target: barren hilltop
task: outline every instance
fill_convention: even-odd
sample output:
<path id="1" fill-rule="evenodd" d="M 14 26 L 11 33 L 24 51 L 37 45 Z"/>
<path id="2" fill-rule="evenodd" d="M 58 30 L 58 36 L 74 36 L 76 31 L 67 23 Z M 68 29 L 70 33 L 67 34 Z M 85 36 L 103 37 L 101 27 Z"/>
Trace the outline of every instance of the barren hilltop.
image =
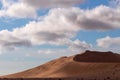
<path id="1" fill-rule="evenodd" d="M 63 57 L 56 59 L 44 64 L 34 68 L 21 72 L 9 75 L 3 76 L 1 77 L 4 78 L 72 78 L 76 77 L 81 78 L 86 78 L 103 79 L 107 78 L 111 79 L 120 80 L 120 54 L 115 53 L 111 52 L 104 52 L 92 51 L 88 51 L 88 50 L 84 52 L 73 56 L 67 57 Z"/>

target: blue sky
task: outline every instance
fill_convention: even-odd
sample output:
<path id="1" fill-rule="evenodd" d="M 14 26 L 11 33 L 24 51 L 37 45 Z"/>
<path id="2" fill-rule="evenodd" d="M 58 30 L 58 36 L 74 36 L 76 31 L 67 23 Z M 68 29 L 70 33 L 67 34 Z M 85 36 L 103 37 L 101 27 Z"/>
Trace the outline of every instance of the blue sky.
<path id="1" fill-rule="evenodd" d="M 120 4 L 116 1 L 120 1 L 118 0 L 84 0 L 86 1 L 80 0 L 47 0 L 0 0 L 0 38 L 1 36 L 0 43 L 0 65 L 2 65 L 0 68 L 0 75 L 9 74 L 9 73 L 13 73 L 31 68 L 39 65 L 50 60 L 57 58 L 61 56 L 65 56 L 74 55 L 89 49 L 89 50 L 110 51 L 116 52 L 119 53 L 120 51 L 119 49 L 120 45 L 119 40 L 120 42 L 120 15 L 119 17 L 120 11 Z"/>

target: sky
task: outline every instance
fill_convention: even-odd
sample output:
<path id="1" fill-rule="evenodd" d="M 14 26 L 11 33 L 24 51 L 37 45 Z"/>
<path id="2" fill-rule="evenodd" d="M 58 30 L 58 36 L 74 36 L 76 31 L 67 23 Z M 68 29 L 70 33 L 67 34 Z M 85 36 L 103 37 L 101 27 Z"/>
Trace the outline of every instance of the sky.
<path id="1" fill-rule="evenodd" d="M 75 55 L 86 50 L 108 51 L 112 51 L 118 53 L 120 53 L 120 17 L 120 1 L 118 0 L 0 0 L 0 75 L 4 75 L 14 73 L 28 69 L 42 64 L 53 59 L 63 56 Z"/>

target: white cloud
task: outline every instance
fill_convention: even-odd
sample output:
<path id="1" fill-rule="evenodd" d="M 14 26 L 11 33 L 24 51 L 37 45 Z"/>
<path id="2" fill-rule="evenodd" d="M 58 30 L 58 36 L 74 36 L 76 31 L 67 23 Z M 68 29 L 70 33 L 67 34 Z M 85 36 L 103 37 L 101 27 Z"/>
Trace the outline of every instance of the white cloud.
<path id="1" fill-rule="evenodd" d="M 100 6 L 90 10 L 83 10 L 79 8 L 57 8 L 51 9 L 47 15 L 40 20 L 36 21 L 32 21 L 22 27 L 13 29 L 12 31 L 4 30 L 0 31 L 0 35 L 4 37 L 0 39 L 0 43 L 1 49 L 4 48 L 10 50 L 8 49 L 13 49 L 13 50 L 17 47 L 24 46 L 28 46 L 45 44 L 60 45 L 66 45 L 69 47 L 76 47 L 76 48 L 78 47 L 82 49 L 87 49 L 90 45 L 83 41 L 77 41 L 79 40 L 74 41 L 70 39 L 73 38 L 77 35 L 75 34 L 81 30 L 99 30 L 97 31 L 105 30 L 116 29 L 120 28 L 120 18 L 119 13 L 120 15 L 120 11 L 118 8 L 114 9 L 104 6 Z M 66 42 L 70 42 L 71 43 L 66 43 Z"/>
<path id="2" fill-rule="evenodd" d="M 89 49 L 93 48 L 92 47 L 92 45 L 85 42 L 86 41 L 75 40 L 74 41 L 68 44 L 69 48 L 69 49 L 74 50 L 78 50 L 83 51 Z"/>
<path id="3" fill-rule="evenodd" d="M 112 48 L 110 47 L 115 48 L 119 48 L 120 47 L 120 43 L 119 40 L 120 42 L 120 37 L 116 37 L 114 38 L 108 36 L 104 38 L 102 38 L 97 40 L 97 44 L 99 47 L 106 48 Z"/>
<path id="4" fill-rule="evenodd" d="M 36 8 L 48 8 L 61 7 L 70 7 L 76 5 L 76 4 L 80 4 L 80 3 L 84 1 L 82 0 L 33 0 L 35 1 L 31 0 L 22 0 L 23 3 L 27 4 Z"/>
<path id="5" fill-rule="evenodd" d="M 19 18 L 23 17 L 24 18 L 36 18 L 37 16 L 36 10 L 33 8 L 24 4 L 25 3 L 16 3 L 12 5 L 5 11 L 7 16 L 11 17 L 15 17 Z"/>
<path id="6" fill-rule="evenodd" d="M 81 0 L 73 0 L 75 1 L 71 0 L 49 0 L 51 1 L 47 0 L 33 0 L 35 1 L 31 0 L 2 0 L 0 1 L 2 4 L 2 9 L 0 11 L 0 17 L 4 17 L 8 16 L 6 17 L 19 18 L 37 18 L 37 10 L 44 8 L 48 8 L 61 7 L 71 7 L 77 4 L 79 4 L 83 1 Z"/>
<path id="7" fill-rule="evenodd" d="M 14 0 L 1 0 L 2 5 L 2 9 L 0 11 L 0 17 L 6 17 L 19 18 L 36 18 L 37 16 L 37 14 L 36 9 L 23 3 L 19 2 L 14 2 Z"/>
<path id="8" fill-rule="evenodd" d="M 109 0 L 110 2 L 110 7 L 111 5 L 114 9 L 115 8 L 120 6 L 120 0 Z"/>
<path id="9" fill-rule="evenodd" d="M 14 3 L 14 1 L 12 0 L 0 0 L 1 4 L 2 4 L 2 8 L 6 8 L 10 6 L 10 5 Z"/>
<path id="10" fill-rule="evenodd" d="M 21 39 L 18 37 L 13 36 L 12 32 L 11 32 L 7 30 L 4 30 L 0 31 L 0 37 L 1 35 L 0 44 L 0 51 L 2 52 L 3 50 L 3 52 L 7 50 L 13 50 L 18 49 L 14 46 L 29 46 L 32 44 L 30 42 L 26 40 L 21 38 Z"/>
<path id="11" fill-rule="evenodd" d="M 89 10 L 85 12 L 85 16 L 81 22 L 81 19 L 79 23 L 83 28 L 93 30 L 95 29 L 98 30 L 106 30 L 120 28 L 119 21 L 120 23 L 120 15 L 119 17 L 120 12 L 119 8 L 114 9 L 106 6 L 101 6 L 97 7 L 91 10 Z"/>
<path id="12" fill-rule="evenodd" d="M 74 24 L 79 26 L 84 29 L 92 29 L 90 30 L 94 29 L 105 30 L 116 28 L 118 28 L 120 25 L 119 26 L 120 19 L 120 15 L 119 17 L 120 11 L 119 7 L 115 8 L 111 8 L 106 6 L 99 6 L 91 10 L 84 10 L 77 8 L 79 9 L 74 10 L 74 12 L 72 12 L 69 10 L 67 10 L 68 7 L 65 9 L 62 8 L 62 10 L 53 9 L 49 11 L 53 11 L 57 13 L 57 11 L 63 13 L 64 11 L 67 12 L 66 17 L 68 17 L 68 18 L 71 23 L 73 22 Z M 9 1 L 11 0 L 2 0 L 3 7 L 2 8 L 0 11 L 0 16 L 3 17 L 9 17 L 26 18 L 35 18 L 39 17 L 37 15 L 37 10 L 41 8 L 48 7 L 53 7 L 51 6 L 55 7 L 57 6 L 61 8 L 63 5 L 63 7 L 66 6 L 73 7 L 72 5 L 78 4 L 82 2 L 81 0 L 51 0 L 50 2 L 47 0 L 20 0 L 16 2 L 13 0 Z M 68 12 L 70 12 L 73 14 L 68 14 Z M 37 9 L 36 7 L 37 5 Z M 68 4 L 65 4 L 66 3 Z"/>

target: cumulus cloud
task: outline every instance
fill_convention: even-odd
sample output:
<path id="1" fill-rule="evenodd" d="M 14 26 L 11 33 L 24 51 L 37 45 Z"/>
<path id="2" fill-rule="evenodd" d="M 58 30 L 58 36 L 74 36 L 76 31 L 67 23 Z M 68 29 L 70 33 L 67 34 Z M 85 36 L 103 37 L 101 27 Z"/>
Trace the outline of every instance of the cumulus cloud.
<path id="1" fill-rule="evenodd" d="M 118 8 L 114 9 L 111 8 L 106 6 L 101 6 L 94 8 L 95 9 L 85 11 L 85 16 L 82 21 L 80 17 L 79 24 L 81 27 L 82 25 L 82 28 L 90 30 L 106 30 L 120 28 L 119 21 L 120 23 L 120 16 L 118 15 L 120 12 L 120 10 Z"/>
<path id="2" fill-rule="evenodd" d="M 12 5 L 6 10 L 5 9 L 6 15 L 6 16 L 13 17 L 22 18 L 20 17 L 27 18 L 33 18 L 37 17 L 37 14 L 35 9 L 31 7 L 26 5 L 23 3 L 16 3 Z"/>
<path id="3" fill-rule="evenodd" d="M 115 9 L 105 6 L 99 6 L 95 8 L 90 10 L 83 10 L 79 8 L 70 8 L 66 9 L 64 8 L 58 9 L 54 9 L 50 10 L 50 12 L 52 16 L 52 17 L 56 16 L 56 14 L 62 17 L 62 15 L 64 19 L 62 20 L 65 20 L 72 25 L 76 27 L 79 27 L 79 29 L 90 30 L 107 30 L 120 28 L 120 23 L 119 25 L 120 19 L 120 15 L 119 17 L 120 11 L 120 9 L 117 8 Z"/>
<path id="4" fill-rule="evenodd" d="M 15 47 L 22 46 L 40 45 L 43 44 L 62 45 L 66 45 L 69 47 L 74 47 L 83 49 L 87 49 L 90 45 L 83 41 L 75 40 L 75 41 L 70 39 L 73 38 L 77 35 L 75 34 L 81 30 L 94 30 L 103 31 L 107 30 L 116 29 L 120 28 L 120 18 L 119 13 L 120 15 L 120 9 L 117 8 L 115 9 L 105 6 L 100 6 L 90 10 L 83 10 L 79 8 L 74 7 L 72 8 L 55 8 L 50 10 L 47 15 L 46 15 L 40 20 L 36 21 L 32 21 L 27 24 L 26 25 L 19 28 L 16 28 L 11 31 L 5 30 L 0 31 L 0 35 L 4 37 L 0 39 L 1 43 L 1 48 L 6 48 L 15 50 L 14 49 Z M 10 40 L 12 41 L 9 41 Z"/>
<path id="5" fill-rule="evenodd" d="M 71 0 L 33 0 L 35 1 L 31 0 L 1 0 L 2 5 L 2 9 L 0 11 L 0 17 L 4 17 L 8 16 L 6 17 L 23 18 L 36 18 L 37 16 L 37 10 L 44 8 L 49 8 L 64 7 L 71 7 L 77 4 L 79 4 L 84 0 L 73 0 L 75 1 Z"/>
<path id="6" fill-rule="evenodd" d="M 1 0 L 2 6 L 2 7 L 0 11 L 0 17 L 7 17 L 20 18 L 36 18 L 37 16 L 37 14 L 36 9 L 21 2 L 16 2 L 13 0 Z"/>
<path id="7" fill-rule="evenodd" d="M 82 0 L 33 0 L 35 1 L 31 0 L 23 0 L 21 1 L 27 4 L 36 8 L 48 8 L 61 7 L 69 7 L 73 6 L 77 4 L 81 4 L 80 3 L 84 1 Z"/>
<path id="8" fill-rule="evenodd" d="M 119 17 L 120 11 L 120 9 L 118 8 L 114 9 L 106 6 L 101 6 L 103 5 L 99 6 L 93 9 L 89 10 L 83 10 L 79 8 L 69 8 L 65 9 L 67 8 L 54 9 L 50 10 L 50 13 L 52 17 L 58 16 L 59 17 L 60 15 L 61 19 L 63 15 L 63 20 L 65 20 L 69 23 L 75 27 L 77 27 L 81 30 L 94 30 L 103 31 L 107 30 L 116 29 L 120 28 L 120 23 L 119 25 L 120 19 L 120 15 Z"/>
<path id="9" fill-rule="evenodd" d="M 69 48 L 69 49 L 74 50 L 78 50 L 83 51 L 89 49 L 93 48 L 92 47 L 92 45 L 85 42 L 86 41 L 81 41 L 77 39 L 78 40 L 75 40 L 72 42 L 68 44 Z"/>
<path id="10" fill-rule="evenodd" d="M 112 47 L 112 48 L 116 47 L 114 48 L 119 47 L 120 47 L 120 42 L 119 44 L 120 38 L 120 37 L 117 37 L 113 38 L 108 36 L 104 38 L 102 38 L 97 40 L 97 44 L 99 47 L 108 48 Z"/>
<path id="11" fill-rule="evenodd" d="M 27 46 L 30 46 L 31 44 L 29 41 L 21 38 L 21 39 L 18 37 L 13 36 L 11 31 L 10 33 L 8 30 L 4 30 L 0 31 L 0 38 L 1 36 L 0 43 L 0 51 L 4 51 L 3 52 L 7 50 L 14 50 L 17 48 L 14 46 L 25 46 L 23 45 Z"/>
<path id="12" fill-rule="evenodd" d="M 69 39 L 73 38 L 80 29 L 79 27 L 68 21 L 70 19 L 67 19 L 73 17 L 74 14 L 77 14 L 76 8 L 71 8 L 69 9 L 54 9 L 49 12 L 48 15 L 45 16 L 41 22 L 41 20 L 39 21 L 33 21 L 29 23 L 22 27 L 18 28 L 16 28 L 11 31 L 6 30 L 0 31 L 1 36 L 3 36 L 3 37 L 0 41 L 1 41 L 1 45 L 3 48 L 14 49 L 15 47 L 22 46 L 26 46 L 37 45 L 46 44 L 61 45 L 65 45 L 74 47 L 78 48 L 76 47 L 82 48 L 86 47 L 87 43 L 79 41 L 78 43 L 75 42 Z M 67 15 L 69 14 L 70 11 L 71 13 L 71 15 Z M 61 42 L 64 41 L 66 42 Z M 68 42 L 70 43 L 65 43 Z M 83 45 L 84 47 L 81 46 Z"/>
<path id="13" fill-rule="evenodd" d="M 105 30 L 112 29 L 116 27 L 117 28 L 119 24 L 120 18 L 119 13 L 120 15 L 120 11 L 119 7 L 115 8 L 111 8 L 106 6 L 99 6 L 91 10 L 83 10 L 78 8 L 78 9 L 70 11 L 70 9 L 68 10 L 67 11 L 68 7 L 67 7 L 63 9 L 63 8 L 60 10 L 55 9 L 51 9 L 50 11 L 55 13 L 55 11 L 59 11 L 57 12 L 65 14 L 68 19 L 71 23 L 73 22 L 74 24 L 79 26 L 84 29 L 92 29 L 90 30 L 94 29 Z M 0 17 L 9 17 L 26 18 L 34 18 L 38 17 L 37 14 L 37 10 L 41 8 L 49 7 L 52 8 L 50 7 L 54 7 L 56 8 L 57 6 L 61 8 L 63 5 L 63 7 L 66 6 L 73 7 L 73 5 L 78 4 L 82 2 L 82 0 L 50 0 L 52 1 L 44 0 L 20 0 L 16 1 L 12 0 L 1 0 L 2 4 L 3 5 L 1 10 L 0 11 Z M 70 14 L 67 13 L 72 13 Z"/>
<path id="14" fill-rule="evenodd" d="M 120 5 L 120 0 L 110 0 L 110 6 L 114 8 L 119 7 Z"/>

